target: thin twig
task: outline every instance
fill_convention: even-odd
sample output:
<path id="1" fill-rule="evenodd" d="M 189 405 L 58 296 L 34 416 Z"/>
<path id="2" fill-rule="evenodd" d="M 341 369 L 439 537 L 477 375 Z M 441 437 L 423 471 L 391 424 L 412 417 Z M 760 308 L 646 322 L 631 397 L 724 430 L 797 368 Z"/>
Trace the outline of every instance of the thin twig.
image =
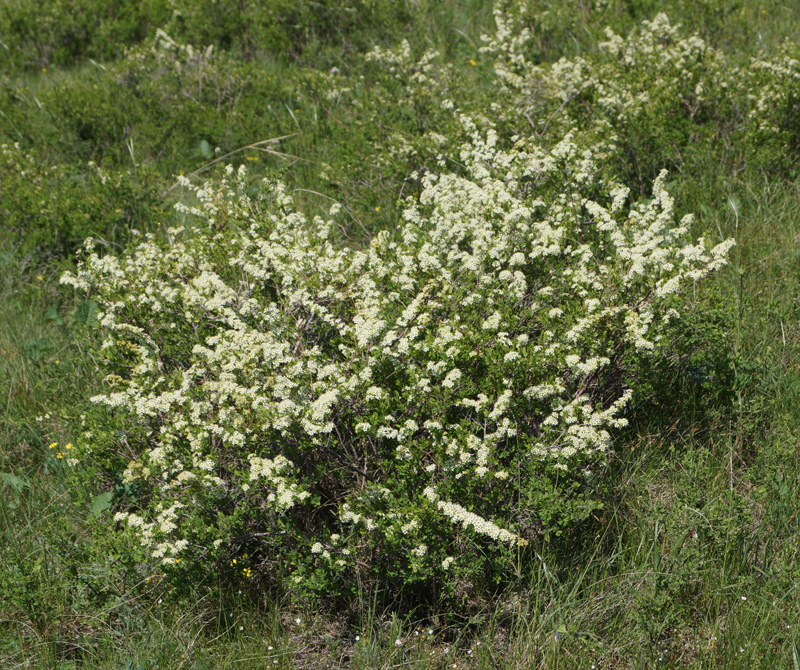
<path id="1" fill-rule="evenodd" d="M 357 218 L 353 211 L 334 198 L 330 196 L 308 189 L 300 188 L 296 188 L 291 192 L 305 192 L 317 195 L 335 202 L 341 205 L 342 207 L 360 227 L 367 237 L 371 237 L 369 232 L 358 217 Z"/>
<path id="2" fill-rule="evenodd" d="M 277 142 L 297 135 L 298 133 L 291 134 L 260 141 L 252 144 L 241 147 L 215 159 L 207 163 L 196 170 L 186 175 L 186 179 L 196 176 L 207 168 L 240 152 L 249 149 L 254 149 L 277 156 L 291 158 L 297 161 L 302 159 L 296 156 L 264 148 L 264 145 Z M 178 185 L 178 181 L 167 190 L 167 193 L 171 191 Z"/>
<path id="3" fill-rule="evenodd" d="M 550 124 L 557 115 L 564 109 L 567 104 L 573 100 L 577 96 L 577 92 L 566 98 L 556 111 L 552 114 L 545 124 L 544 128 L 542 130 L 539 134 L 540 139 L 545 133 L 548 129 Z M 533 125 L 533 121 L 528 117 L 529 122 Z"/>

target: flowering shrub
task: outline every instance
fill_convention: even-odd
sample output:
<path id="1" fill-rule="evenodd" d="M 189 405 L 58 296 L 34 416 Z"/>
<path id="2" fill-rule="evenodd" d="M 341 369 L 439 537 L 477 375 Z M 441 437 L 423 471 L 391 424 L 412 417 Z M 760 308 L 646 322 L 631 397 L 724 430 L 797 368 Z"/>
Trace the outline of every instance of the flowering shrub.
<path id="1" fill-rule="evenodd" d="M 688 240 L 689 216 L 676 222 L 662 172 L 647 203 L 628 202 L 628 188 L 599 178 L 591 151 L 580 149 L 569 134 L 549 150 L 521 138 L 508 150 L 500 149 L 496 132 L 480 133 L 471 118 L 457 119 L 472 140 L 460 148 L 461 172 L 424 175 L 418 201 L 406 200 L 401 227 L 376 234 L 364 248 L 351 248 L 337 236 L 340 207 L 313 219 L 297 211 L 282 184 L 264 184 L 258 197 L 250 196 L 246 173 L 230 169 L 220 185 L 192 186 L 198 205 L 182 209 L 204 222 L 194 230 L 172 229 L 164 243 L 151 236 L 122 256 L 102 255 L 90 240 L 79 268 L 61 279 L 99 303 L 108 389 L 93 401 L 131 419 L 131 429 L 109 441 L 98 424 L 83 450 L 83 459 L 101 458 L 122 439 L 134 456 L 126 466 L 123 481 L 141 492 L 115 518 L 135 531 L 149 555 L 175 571 L 213 564 L 290 571 L 296 584 L 329 589 L 349 575 L 396 577 L 407 582 L 458 571 L 475 579 L 492 560 L 506 560 L 548 526 L 554 502 L 541 496 L 540 482 L 551 473 L 563 473 L 563 485 L 588 478 L 604 464 L 632 393 L 625 384 L 628 355 L 658 348 L 667 323 L 679 317 L 677 292 L 723 265 L 732 240 L 714 246 Z"/>
<path id="2" fill-rule="evenodd" d="M 527 27 L 519 28 L 520 18 L 496 10 L 496 33 L 484 37 L 483 51 L 493 57 L 499 85 L 516 103 L 499 102 L 495 106 L 495 114 L 510 121 L 522 110 L 540 134 L 551 131 L 558 135 L 572 129 L 580 130 L 586 142 L 613 165 L 616 173 L 643 189 L 665 165 L 683 165 L 692 143 L 709 140 L 722 130 L 739 121 L 742 114 L 733 102 L 746 82 L 741 70 L 728 56 L 712 48 L 696 34 L 689 34 L 679 25 L 673 25 L 664 13 L 657 14 L 651 21 L 645 20 L 624 38 L 609 28 L 605 29 L 606 41 L 598 43 L 598 52 L 583 57 L 563 58 L 552 64 L 542 65 L 531 62 L 526 54 L 534 35 Z"/>
<path id="3" fill-rule="evenodd" d="M 370 80 L 343 77 L 341 73 L 322 75 L 327 81 L 324 98 L 370 122 L 372 127 L 393 129 L 373 141 L 375 165 L 383 175 L 399 181 L 414 170 L 421 174 L 444 157 L 455 155 L 464 137 L 452 109 L 468 114 L 483 131 L 496 130 L 502 147 L 508 149 L 512 136 L 534 133 L 544 147 L 553 145 L 570 132 L 578 145 L 590 147 L 601 172 L 635 188 L 642 197 L 651 190 L 653 181 L 665 167 L 681 174 L 709 172 L 710 165 L 697 165 L 702 156 L 713 155 L 733 170 L 790 167 L 797 157 L 795 62 L 790 48 L 777 57 L 766 54 L 749 64 L 660 13 L 625 32 L 608 28 L 596 48 L 552 62 L 542 61 L 542 50 L 552 19 L 519 3 L 495 3 L 495 29 L 483 37 L 483 46 L 475 52 L 466 76 L 434 50 L 416 50 L 406 41 L 393 48 L 376 47 L 365 55 Z M 475 95 L 475 87 L 464 84 L 473 76 L 481 79 L 486 97 Z M 682 188 L 686 189 L 698 180 L 687 179 Z M 351 167 L 355 170 L 360 157 L 356 156 Z"/>
<path id="4" fill-rule="evenodd" d="M 211 45 L 196 49 L 192 45 L 176 41 L 160 28 L 153 38 L 142 45 L 129 49 L 125 58 L 115 68 L 116 82 L 133 87 L 140 96 L 144 96 L 166 107 L 179 108 L 183 105 L 192 104 L 203 109 L 214 109 L 219 114 L 224 108 L 234 108 L 238 99 L 242 94 L 244 83 L 240 65 L 226 53 L 217 50 Z"/>
<path id="5" fill-rule="evenodd" d="M 500 94 L 491 106 L 496 123 L 519 128 L 522 117 L 542 136 L 579 132 L 579 143 L 587 144 L 622 179 L 643 191 L 664 166 L 683 167 L 694 160 L 698 142 L 723 155 L 733 152 L 738 162 L 788 170 L 796 163 L 799 142 L 797 82 L 800 70 L 795 46 L 785 45 L 777 56 L 765 54 L 744 64 L 660 12 L 623 36 L 608 27 L 605 31 L 606 40 L 598 42 L 596 52 L 543 64 L 530 56 L 539 38 L 532 26 L 543 18 L 515 7 L 512 11 L 495 7 L 495 32 L 484 36 L 481 51 L 492 58 Z"/>
<path id="6" fill-rule="evenodd" d="M 749 98 L 752 105 L 749 114 L 749 143 L 755 151 L 763 154 L 770 168 L 795 169 L 800 155 L 800 95 L 797 90 L 800 79 L 800 52 L 796 45 L 785 45 L 778 58 L 758 58 L 751 61 L 753 84 L 749 91 Z"/>

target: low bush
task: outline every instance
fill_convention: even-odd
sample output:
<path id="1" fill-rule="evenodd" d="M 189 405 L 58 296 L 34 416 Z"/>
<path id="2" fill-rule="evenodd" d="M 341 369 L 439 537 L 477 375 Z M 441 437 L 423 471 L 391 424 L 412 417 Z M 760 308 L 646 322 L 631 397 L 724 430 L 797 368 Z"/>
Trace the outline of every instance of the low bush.
<path id="1" fill-rule="evenodd" d="M 78 0 L 67 2 L 60 0 L 48 0 L 40 3 L 4 3 L 0 10 L 0 33 L 3 37 L 0 48 L 5 59 L 13 68 L 21 70 L 36 70 L 58 65 L 71 65 L 83 59 L 112 60 L 122 55 L 125 47 L 143 40 L 149 32 L 169 18 L 168 3 L 161 0 L 126 0 L 116 3 L 110 3 L 99 0 Z"/>
<path id="2" fill-rule="evenodd" d="M 374 40 L 392 34 L 412 19 L 405 2 L 324 0 L 320 2 L 290 2 L 285 0 L 245 3 L 232 0 L 220 0 L 211 3 L 194 0 L 127 0 L 112 4 L 96 0 L 47 0 L 39 4 L 5 3 L 0 9 L 0 53 L 17 70 L 40 70 L 55 66 L 67 66 L 90 59 L 109 62 L 122 57 L 126 48 L 141 43 L 161 28 L 183 41 L 212 46 L 228 51 L 245 60 L 268 55 L 275 58 L 289 60 L 307 56 L 306 51 L 330 50 L 333 58 L 363 50 Z"/>
<path id="3" fill-rule="evenodd" d="M 460 149 L 464 172 L 425 175 L 418 200 L 406 200 L 400 230 L 376 234 L 365 248 L 351 248 L 338 237 L 340 210 L 335 204 L 327 219 L 298 213 L 281 185 L 264 186 L 258 198 L 250 197 L 245 171 L 233 172 L 218 186 L 194 187 L 199 206 L 186 210 L 206 221 L 195 231 L 172 230 L 166 245 L 151 237 L 122 256 L 98 253 L 90 241 L 79 269 L 61 278 L 99 304 L 108 389 L 93 400 L 134 421 L 134 429 L 103 438 L 104 425 L 91 425 L 77 457 L 119 468 L 118 453 L 133 453 L 122 482 L 137 489 L 136 497 L 119 499 L 117 519 L 137 533 L 148 556 L 176 574 L 236 571 L 240 579 L 269 574 L 284 586 L 342 595 L 356 583 L 421 584 L 462 597 L 509 572 L 526 545 L 586 517 L 594 505 L 582 490 L 602 469 L 631 396 L 635 357 L 658 348 L 666 324 L 678 317 L 676 293 L 723 265 L 732 240 L 713 247 L 687 239 L 691 216 L 676 222 L 663 173 L 655 182 L 652 201 L 628 202 L 628 188 L 599 178 L 590 151 L 580 150 L 568 136 L 549 151 L 522 139 L 509 151 L 499 149 L 495 133 L 479 134 L 470 118 L 460 118 L 473 140 Z"/>
<path id="4" fill-rule="evenodd" d="M 145 174 L 132 175 L 129 171 L 106 171 L 92 161 L 80 167 L 67 164 L 48 165 L 37 152 L 24 151 L 19 144 L 4 145 L 0 146 L 0 233 L 3 237 L 0 249 L 17 251 L 20 257 L 34 253 L 42 256 L 73 254 L 88 236 L 94 236 L 121 247 L 137 228 L 147 229 L 154 216 L 163 208 L 163 200 L 151 177 Z"/>
<path id="5" fill-rule="evenodd" d="M 699 156 L 713 155 L 737 171 L 747 168 L 780 170 L 787 176 L 798 160 L 796 83 L 798 76 L 797 51 L 787 44 L 778 55 L 765 54 L 744 63 L 737 55 L 716 47 L 661 12 L 632 29 L 623 37 L 609 27 L 595 49 L 579 56 L 561 58 L 553 63 L 541 63 L 535 56 L 536 33 L 527 12 L 495 9 L 496 31 L 484 37 L 482 51 L 492 57 L 501 95 L 492 105 L 493 119 L 522 133 L 525 118 L 536 134 L 558 138 L 569 131 L 580 132 L 581 141 L 600 155 L 616 177 L 644 194 L 664 167 L 687 173 L 703 173 L 704 167 L 695 165 Z"/>

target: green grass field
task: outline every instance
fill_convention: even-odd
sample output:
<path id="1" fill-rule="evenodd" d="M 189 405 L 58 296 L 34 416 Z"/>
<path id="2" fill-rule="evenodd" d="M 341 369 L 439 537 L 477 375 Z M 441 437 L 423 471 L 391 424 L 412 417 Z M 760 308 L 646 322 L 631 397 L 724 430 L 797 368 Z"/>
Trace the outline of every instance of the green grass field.
<path id="1" fill-rule="evenodd" d="M 687 316 L 675 339 L 642 377 L 632 422 L 617 433 L 607 468 L 590 493 L 598 505 L 576 526 L 542 533 L 501 581 L 448 600 L 389 592 L 378 582 L 360 583 L 351 599 L 310 599 L 270 585 L 271 574 L 238 583 L 215 572 L 200 584 L 176 583 L 129 554 L 130 538 L 112 518 L 121 494 L 120 475 L 89 461 L 72 466 L 66 445 L 85 440 L 82 414 L 98 420 L 89 398 L 104 388 L 94 304 L 58 283 L 87 237 L 99 238 L 106 249 L 117 252 L 149 232 L 162 240 L 168 227 L 189 221 L 173 204 L 193 202 L 176 177 L 219 179 L 225 163 L 248 166 L 255 190 L 260 177 L 285 181 L 303 211 L 314 216 L 335 199 L 352 222 L 341 232 L 353 246 L 398 225 L 401 200 L 416 188 L 408 175 L 437 167 L 431 133 L 456 134 L 437 109 L 443 92 L 471 113 L 491 117 L 498 84 L 480 36 L 496 31 L 490 0 L 269 2 L 261 3 L 130 0 L 121 3 L 12 0 L 0 7 L 0 310 L 0 664 L 5 668 L 113 669 L 334 668 L 800 668 L 800 105 L 800 80 L 788 80 L 787 118 L 780 141 L 750 139 L 746 96 L 706 105 L 686 122 L 653 111 L 608 160 L 608 170 L 638 193 L 648 192 L 660 167 L 670 168 L 669 189 L 680 213 L 695 212 L 694 232 L 716 242 L 735 236 L 736 244 L 723 271 L 686 292 Z M 530 62 L 547 69 L 562 58 L 595 58 L 607 24 L 623 37 L 661 11 L 744 70 L 800 40 L 800 8 L 788 0 L 605 0 L 530 0 Z M 416 59 L 431 48 L 437 87 L 407 91 L 407 80 L 364 56 L 372 47 L 395 48 L 406 38 Z M 508 110 L 498 125 L 552 142 L 552 134 L 582 122 L 590 107 L 542 102 L 540 118 Z M 178 47 L 151 50 L 157 29 L 196 49 L 190 57 Z M 113 458 L 126 462 L 129 453 L 120 446 Z"/>

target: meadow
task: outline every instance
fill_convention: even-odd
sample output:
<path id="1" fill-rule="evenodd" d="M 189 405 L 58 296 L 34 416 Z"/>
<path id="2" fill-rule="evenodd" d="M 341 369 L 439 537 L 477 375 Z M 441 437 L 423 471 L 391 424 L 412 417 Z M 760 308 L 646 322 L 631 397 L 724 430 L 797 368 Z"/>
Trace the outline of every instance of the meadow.
<path id="1" fill-rule="evenodd" d="M 0 665 L 9 668 L 187 669 L 215 668 L 800 668 L 800 516 L 800 8 L 781 0 L 441 0 L 293 1 L 101 0 L 16 0 L 0 5 L 0 539 Z"/>

